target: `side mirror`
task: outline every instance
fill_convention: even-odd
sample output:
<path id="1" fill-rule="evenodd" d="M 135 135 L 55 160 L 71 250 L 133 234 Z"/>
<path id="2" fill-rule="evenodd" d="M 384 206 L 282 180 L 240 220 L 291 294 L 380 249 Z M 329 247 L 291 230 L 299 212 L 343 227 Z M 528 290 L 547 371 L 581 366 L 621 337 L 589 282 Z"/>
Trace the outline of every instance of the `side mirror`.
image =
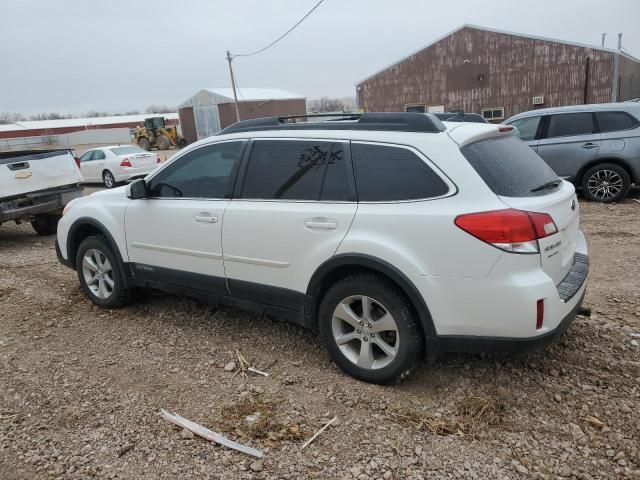
<path id="1" fill-rule="evenodd" d="M 145 198 L 147 194 L 147 188 L 146 183 L 144 179 L 137 179 L 129 184 L 127 187 L 126 192 L 127 197 L 131 199 L 138 199 Z"/>

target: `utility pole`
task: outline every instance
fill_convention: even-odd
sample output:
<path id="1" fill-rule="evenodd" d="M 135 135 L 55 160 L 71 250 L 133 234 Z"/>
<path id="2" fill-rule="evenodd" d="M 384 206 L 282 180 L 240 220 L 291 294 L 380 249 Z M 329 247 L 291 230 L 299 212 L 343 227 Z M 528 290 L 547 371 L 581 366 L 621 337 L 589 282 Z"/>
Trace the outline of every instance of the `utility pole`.
<path id="1" fill-rule="evenodd" d="M 229 51 L 227 51 L 227 57 L 232 85 L 234 97 L 234 101 L 236 116 L 236 121 L 240 121 L 240 117 L 239 113 L 237 96 L 236 87 L 232 66 L 232 57 Z"/>
<path id="2" fill-rule="evenodd" d="M 606 33 L 602 33 L 602 39 L 601 46 L 604 47 L 605 45 Z"/>

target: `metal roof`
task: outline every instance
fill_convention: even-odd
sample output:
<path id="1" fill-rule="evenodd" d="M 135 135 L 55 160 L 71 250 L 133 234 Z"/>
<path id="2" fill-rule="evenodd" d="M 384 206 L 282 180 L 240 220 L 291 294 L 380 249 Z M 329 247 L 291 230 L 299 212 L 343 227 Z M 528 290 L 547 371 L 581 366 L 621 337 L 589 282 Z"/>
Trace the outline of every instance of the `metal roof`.
<path id="1" fill-rule="evenodd" d="M 305 99 L 305 96 L 275 88 L 238 88 L 237 91 L 239 101 L 279 100 L 284 99 Z M 205 88 L 210 92 L 227 98 L 231 101 L 234 101 L 233 88 Z"/>
<path id="2" fill-rule="evenodd" d="M 605 47 L 598 46 L 540 36 L 525 34 L 509 31 L 484 27 L 467 23 L 439 37 L 428 44 L 416 50 L 370 75 L 355 84 L 357 86 L 370 79 L 378 75 L 388 69 L 404 61 L 465 28 L 469 28 L 489 32 L 543 41 L 568 45 L 619 54 L 640 63 L 640 59 L 619 50 Z"/>
<path id="3" fill-rule="evenodd" d="M 132 123 L 138 123 L 142 124 L 146 118 L 157 116 L 162 116 L 168 120 L 178 120 L 178 113 L 166 113 L 162 114 L 156 113 L 149 114 L 126 115 L 82 118 L 76 118 L 53 120 L 26 121 L 18 122 L 12 124 L 0 125 L 0 131 L 13 131 L 39 129 L 48 129 L 78 127 L 93 127 L 113 124 Z"/>
<path id="4" fill-rule="evenodd" d="M 232 88 L 219 87 L 221 88 L 206 88 L 201 90 L 180 104 L 179 108 L 194 106 L 211 106 L 221 104 L 234 102 L 234 97 Z M 237 88 L 238 102 L 249 101 L 264 101 L 277 100 L 306 99 L 306 97 L 301 95 L 275 88 Z"/>

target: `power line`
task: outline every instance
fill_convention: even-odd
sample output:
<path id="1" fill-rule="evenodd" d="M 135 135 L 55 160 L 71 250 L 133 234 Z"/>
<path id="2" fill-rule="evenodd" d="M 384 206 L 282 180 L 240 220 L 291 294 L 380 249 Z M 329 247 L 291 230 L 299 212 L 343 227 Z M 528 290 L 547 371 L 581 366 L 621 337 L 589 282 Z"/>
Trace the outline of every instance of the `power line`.
<path id="1" fill-rule="evenodd" d="M 282 35 L 272 42 L 263 48 L 254 52 L 246 54 L 236 54 L 232 57 L 247 57 L 255 55 L 264 51 L 271 47 L 287 36 L 291 32 L 299 25 L 324 2 L 324 0 L 320 0 L 311 10 L 304 15 L 301 19 Z"/>

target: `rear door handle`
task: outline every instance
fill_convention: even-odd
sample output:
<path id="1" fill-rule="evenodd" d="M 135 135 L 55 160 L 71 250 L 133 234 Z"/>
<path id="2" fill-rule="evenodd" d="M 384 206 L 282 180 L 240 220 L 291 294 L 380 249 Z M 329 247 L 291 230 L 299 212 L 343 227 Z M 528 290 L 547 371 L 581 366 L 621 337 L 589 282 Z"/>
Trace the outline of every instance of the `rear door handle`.
<path id="1" fill-rule="evenodd" d="M 205 223 L 216 223 L 219 221 L 218 220 L 217 216 L 213 215 L 203 214 L 198 214 L 200 215 L 195 215 L 194 218 L 196 222 Z"/>
<path id="2" fill-rule="evenodd" d="M 304 220 L 304 224 L 305 226 L 312 229 L 323 229 L 328 230 L 337 228 L 337 222 L 332 219 L 324 217 L 315 217 Z"/>
<path id="3" fill-rule="evenodd" d="M 599 147 L 597 146 L 599 145 L 589 142 L 583 145 L 582 146 L 583 149 L 591 149 Z"/>

